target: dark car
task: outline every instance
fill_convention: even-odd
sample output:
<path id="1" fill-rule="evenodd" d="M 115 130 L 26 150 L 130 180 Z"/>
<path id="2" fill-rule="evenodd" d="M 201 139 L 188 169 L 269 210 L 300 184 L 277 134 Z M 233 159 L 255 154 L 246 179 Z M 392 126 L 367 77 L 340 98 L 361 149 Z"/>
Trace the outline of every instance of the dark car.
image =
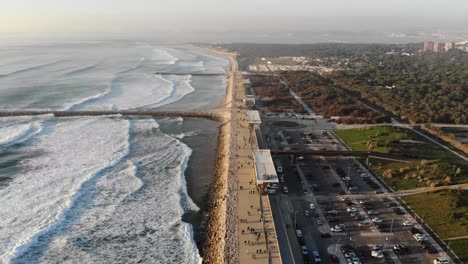
<path id="1" fill-rule="evenodd" d="M 331 234 L 329 233 L 322 233 L 320 234 L 321 238 L 330 238 L 331 236 Z"/>
<path id="2" fill-rule="evenodd" d="M 406 246 L 399 244 L 393 246 L 393 249 L 396 254 L 408 254 L 409 252 L 408 246 L 407 248 Z"/>
<path id="3" fill-rule="evenodd" d="M 429 244 L 430 245 L 427 245 L 423 247 L 426 252 L 430 254 L 437 254 L 438 252 L 438 251 L 433 245 Z"/>
<path id="4" fill-rule="evenodd" d="M 400 208 L 398 206 L 397 208 L 393 208 L 393 212 L 394 212 L 399 215 L 402 215 L 406 213 Z"/>
<path id="5" fill-rule="evenodd" d="M 359 214 L 355 216 L 355 220 L 361 220 L 365 219 L 365 216 L 360 214 Z"/>
<path id="6" fill-rule="evenodd" d="M 420 243 L 423 247 L 430 246 L 432 245 L 431 242 L 430 242 L 427 240 L 421 240 Z"/>
<path id="7" fill-rule="evenodd" d="M 415 234 L 422 234 L 422 231 L 415 227 L 411 227 L 411 228 L 410 232 L 414 235 Z"/>

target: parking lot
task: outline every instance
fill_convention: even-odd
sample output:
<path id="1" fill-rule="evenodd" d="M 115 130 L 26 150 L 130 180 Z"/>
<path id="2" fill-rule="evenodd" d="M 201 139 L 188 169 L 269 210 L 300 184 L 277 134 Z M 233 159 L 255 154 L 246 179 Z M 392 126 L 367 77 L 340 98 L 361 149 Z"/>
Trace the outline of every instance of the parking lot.
<path id="1" fill-rule="evenodd" d="M 362 163 L 353 158 L 339 157 L 304 156 L 294 157 L 286 155 L 274 158 L 281 167 L 279 189 L 276 195 L 269 195 L 277 228 L 283 229 L 278 235 L 282 255 L 286 254 L 293 257 L 295 263 L 431 263 L 435 258 L 447 256 L 435 242 L 423 230 L 400 204 L 397 196 L 388 192 L 372 174 L 368 172 Z M 327 150 L 345 149 L 330 131 L 314 129 L 315 120 L 301 120 L 293 119 L 288 124 L 282 117 L 279 123 L 270 118 L 268 126 L 261 129 L 269 148 L 298 150 L 302 149 Z"/>

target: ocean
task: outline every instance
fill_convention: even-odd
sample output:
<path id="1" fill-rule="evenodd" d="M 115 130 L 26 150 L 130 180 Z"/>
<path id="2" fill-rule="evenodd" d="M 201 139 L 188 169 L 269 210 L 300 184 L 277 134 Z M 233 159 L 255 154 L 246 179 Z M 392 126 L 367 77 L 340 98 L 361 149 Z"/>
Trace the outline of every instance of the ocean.
<path id="1" fill-rule="evenodd" d="M 31 117 L 0 118 L 0 263 L 200 263 L 201 259 L 194 237 L 194 225 L 182 219 L 188 213 L 200 211 L 209 189 L 211 175 L 207 168 L 213 167 L 216 132 L 216 123 L 208 120 L 173 118 L 133 118 L 117 116 L 57 118 L 50 115 Z M 215 108 L 223 99 L 226 83 L 226 78 L 183 75 L 156 75 L 155 72 L 196 73 L 222 73 L 228 71 L 230 63 L 227 59 L 193 49 L 147 43 L 113 42 L 88 42 L 82 43 L 0 46 L 0 110 L 74 110 L 145 109 L 186 110 Z M 199 166 L 208 156 L 208 165 Z"/>

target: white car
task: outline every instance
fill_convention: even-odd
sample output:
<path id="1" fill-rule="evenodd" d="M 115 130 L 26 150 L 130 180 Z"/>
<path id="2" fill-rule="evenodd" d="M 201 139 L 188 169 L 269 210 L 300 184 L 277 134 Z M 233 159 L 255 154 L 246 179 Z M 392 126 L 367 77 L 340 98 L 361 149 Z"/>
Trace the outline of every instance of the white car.
<path id="1" fill-rule="evenodd" d="M 296 234 L 298 238 L 301 238 L 303 235 L 301 230 L 296 230 Z"/>
<path id="2" fill-rule="evenodd" d="M 357 201 L 360 203 L 358 204 L 364 204 L 368 202 L 369 201 L 364 199 L 362 200 Z"/>
<path id="3" fill-rule="evenodd" d="M 317 219 L 317 223 L 318 225 L 322 225 L 323 223 L 324 222 L 320 219 Z"/>
<path id="4" fill-rule="evenodd" d="M 371 226 L 371 223 L 369 222 L 362 222 L 357 225 L 360 227 L 367 227 Z"/>
<path id="5" fill-rule="evenodd" d="M 433 264 L 448 264 L 450 263 L 450 259 L 448 258 L 437 258 L 433 260 Z"/>
<path id="6" fill-rule="evenodd" d="M 378 223 L 382 223 L 383 221 L 383 219 L 377 217 L 370 219 L 373 221 L 371 222 Z"/>
<path id="7" fill-rule="evenodd" d="M 422 241 L 426 241 L 428 240 L 424 235 L 420 234 L 415 234 L 413 235 L 414 237 L 418 242 Z"/>
<path id="8" fill-rule="evenodd" d="M 347 210 L 347 212 L 356 212 L 359 210 L 355 207 L 349 207 Z"/>
<path id="9" fill-rule="evenodd" d="M 344 177 L 342 177 L 342 180 L 345 181 L 349 181 L 352 179 L 348 176 Z"/>
<path id="10" fill-rule="evenodd" d="M 384 257 L 381 251 L 379 250 L 375 250 L 371 251 L 371 256 L 377 258 L 382 258 Z"/>
<path id="11" fill-rule="evenodd" d="M 342 232 L 344 231 L 340 228 L 338 228 L 332 227 L 331 230 L 331 232 Z"/>
<path id="12" fill-rule="evenodd" d="M 309 204 L 310 209 L 314 210 L 316 208 L 314 204 L 312 203 Z"/>
<path id="13" fill-rule="evenodd" d="M 403 226 L 412 226 L 415 224 L 413 222 L 409 221 L 403 221 Z"/>

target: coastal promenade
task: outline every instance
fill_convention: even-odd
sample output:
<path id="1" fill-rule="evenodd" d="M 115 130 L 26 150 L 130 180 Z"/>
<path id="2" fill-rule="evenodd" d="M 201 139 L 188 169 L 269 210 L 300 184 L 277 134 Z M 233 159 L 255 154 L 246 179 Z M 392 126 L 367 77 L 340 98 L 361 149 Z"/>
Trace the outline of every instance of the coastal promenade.
<path id="1" fill-rule="evenodd" d="M 258 149 L 257 140 L 254 130 L 250 129 L 245 111 L 238 110 L 236 131 L 237 151 L 236 155 L 237 161 L 238 197 L 237 203 L 239 223 L 238 229 L 239 239 L 239 263 L 281 263 L 281 258 L 277 241 L 274 224 L 268 197 L 258 192 L 254 167 L 253 155 L 253 151 Z M 245 107 L 242 103 L 245 96 L 244 88 L 240 86 L 237 90 L 237 100 L 241 105 L 240 109 Z"/>

